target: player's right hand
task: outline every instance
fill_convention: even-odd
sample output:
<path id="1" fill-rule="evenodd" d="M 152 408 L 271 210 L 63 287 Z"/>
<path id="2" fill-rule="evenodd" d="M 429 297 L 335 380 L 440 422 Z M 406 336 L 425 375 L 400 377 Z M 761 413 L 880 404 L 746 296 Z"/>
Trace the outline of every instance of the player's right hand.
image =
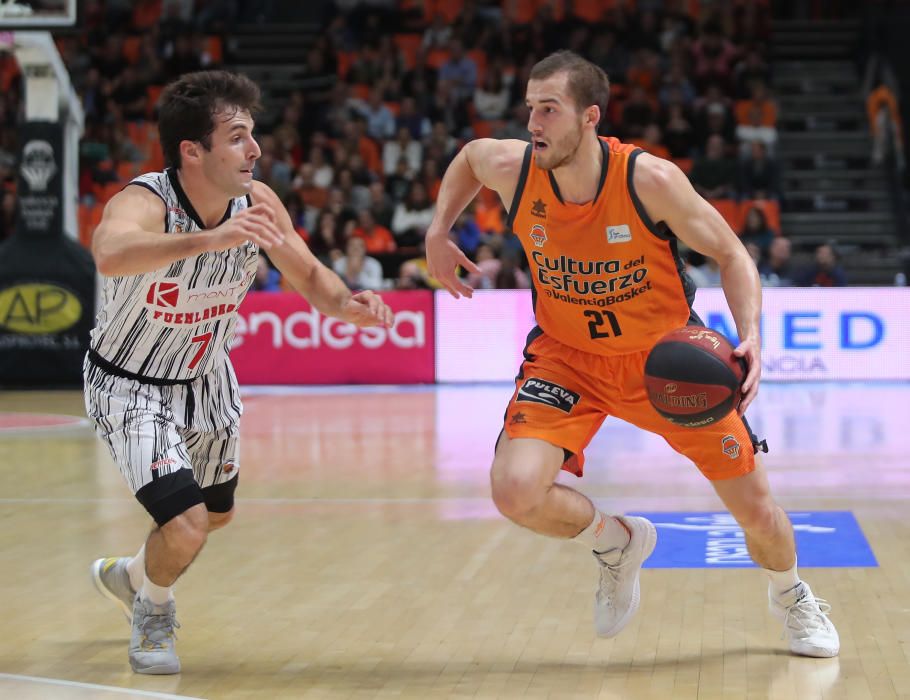
<path id="1" fill-rule="evenodd" d="M 213 250 L 226 250 L 243 244 L 248 241 L 268 250 L 275 246 L 280 246 L 284 240 L 284 234 L 277 225 L 275 214 L 271 207 L 264 203 L 258 203 L 239 212 L 217 227 L 211 230 L 213 237 Z"/>
<path id="2" fill-rule="evenodd" d="M 459 265 L 480 275 L 481 269 L 469 259 L 447 235 L 428 234 L 426 238 L 426 249 L 428 272 L 433 277 L 457 300 L 462 295 L 471 298 L 474 290 L 464 283 L 457 277 L 456 270 Z"/>

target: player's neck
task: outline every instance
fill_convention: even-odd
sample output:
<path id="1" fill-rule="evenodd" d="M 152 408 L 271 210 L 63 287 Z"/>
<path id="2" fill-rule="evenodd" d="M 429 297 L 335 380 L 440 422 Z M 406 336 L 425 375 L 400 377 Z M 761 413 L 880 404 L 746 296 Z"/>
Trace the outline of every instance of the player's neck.
<path id="1" fill-rule="evenodd" d="M 593 201 L 597 195 L 597 190 L 600 182 L 603 164 L 603 152 L 597 141 L 597 137 L 585 135 L 582 140 L 591 142 L 581 144 L 571 162 L 552 171 L 559 186 L 559 191 L 564 202 L 578 204 L 583 204 Z"/>
<path id="2" fill-rule="evenodd" d="M 219 225 L 232 198 L 213 186 L 203 177 L 196 177 L 182 170 L 177 170 L 177 176 L 186 196 L 192 205 L 206 230 L 213 228 Z"/>

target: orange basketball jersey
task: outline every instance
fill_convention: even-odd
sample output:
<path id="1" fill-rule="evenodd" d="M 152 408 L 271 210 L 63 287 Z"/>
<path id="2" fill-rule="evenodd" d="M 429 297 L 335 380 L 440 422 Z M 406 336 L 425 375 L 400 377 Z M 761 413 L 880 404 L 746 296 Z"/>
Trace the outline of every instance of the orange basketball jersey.
<path id="1" fill-rule="evenodd" d="M 535 315 L 540 329 L 549 336 L 579 350 L 601 355 L 617 355 L 650 349 L 665 332 L 687 324 L 694 290 L 677 255 L 676 240 L 670 231 L 651 222 L 632 186 L 635 161 L 642 151 L 611 137 L 599 139 L 603 152 L 603 167 L 597 195 L 593 201 L 582 205 L 564 202 L 553 174 L 536 166 L 532 148 L 529 144 L 507 222 L 524 247 L 530 266 Z"/>

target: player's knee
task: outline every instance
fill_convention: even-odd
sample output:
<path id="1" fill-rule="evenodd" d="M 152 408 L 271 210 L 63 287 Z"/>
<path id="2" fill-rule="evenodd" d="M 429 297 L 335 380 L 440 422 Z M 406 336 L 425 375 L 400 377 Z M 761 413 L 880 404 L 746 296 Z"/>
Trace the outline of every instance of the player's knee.
<path id="1" fill-rule="evenodd" d="M 198 504 L 176 516 L 160 527 L 160 532 L 171 549 L 191 557 L 202 548 L 205 543 L 209 529 L 208 512 L 203 504 Z"/>
<path id="2" fill-rule="evenodd" d="M 547 485 L 543 485 L 532 469 L 521 469 L 516 465 L 503 461 L 495 461 L 491 473 L 491 489 L 493 501 L 499 511 L 506 517 L 514 521 L 519 522 L 542 504 L 546 496 Z"/>
<path id="3" fill-rule="evenodd" d="M 234 510 L 232 507 L 230 511 L 224 512 L 215 512 L 209 511 L 208 516 L 208 521 L 209 531 L 211 531 L 222 528 L 228 524 L 233 518 Z"/>
<path id="4" fill-rule="evenodd" d="M 191 469 L 181 468 L 171 473 L 163 475 L 146 484 L 136 493 L 136 497 L 155 521 L 159 528 L 163 528 L 174 519 L 197 507 L 204 516 L 205 511 L 203 491 L 195 480 Z"/>
<path id="5" fill-rule="evenodd" d="M 733 514 L 737 521 L 745 532 L 751 535 L 760 537 L 773 535 L 781 526 L 781 512 L 779 506 L 769 498 L 755 501 L 739 509 L 739 512 Z"/>

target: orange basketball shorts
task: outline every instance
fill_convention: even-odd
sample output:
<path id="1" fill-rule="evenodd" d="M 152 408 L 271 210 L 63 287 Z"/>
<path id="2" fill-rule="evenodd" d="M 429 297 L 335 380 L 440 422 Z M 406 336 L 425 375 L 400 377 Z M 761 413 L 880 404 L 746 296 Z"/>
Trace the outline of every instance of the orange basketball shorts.
<path id="1" fill-rule="evenodd" d="M 734 412 L 712 425 L 698 428 L 686 428 L 672 424 L 657 413 L 648 400 L 643 378 L 647 351 L 607 357 L 591 354 L 567 346 L 545 335 L 540 335 L 529 345 L 516 382 L 516 387 L 505 414 L 504 429 L 509 438 L 537 438 L 563 448 L 568 454 L 563 469 L 582 477 L 585 449 L 607 416 L 614 416 L 650 432 L 661 435 L 673 449 L 691 459 L 708 480 L 723 480 L 747 474 L 755 469 L 755 454 L 758 444 L 746 422 Z"/>

